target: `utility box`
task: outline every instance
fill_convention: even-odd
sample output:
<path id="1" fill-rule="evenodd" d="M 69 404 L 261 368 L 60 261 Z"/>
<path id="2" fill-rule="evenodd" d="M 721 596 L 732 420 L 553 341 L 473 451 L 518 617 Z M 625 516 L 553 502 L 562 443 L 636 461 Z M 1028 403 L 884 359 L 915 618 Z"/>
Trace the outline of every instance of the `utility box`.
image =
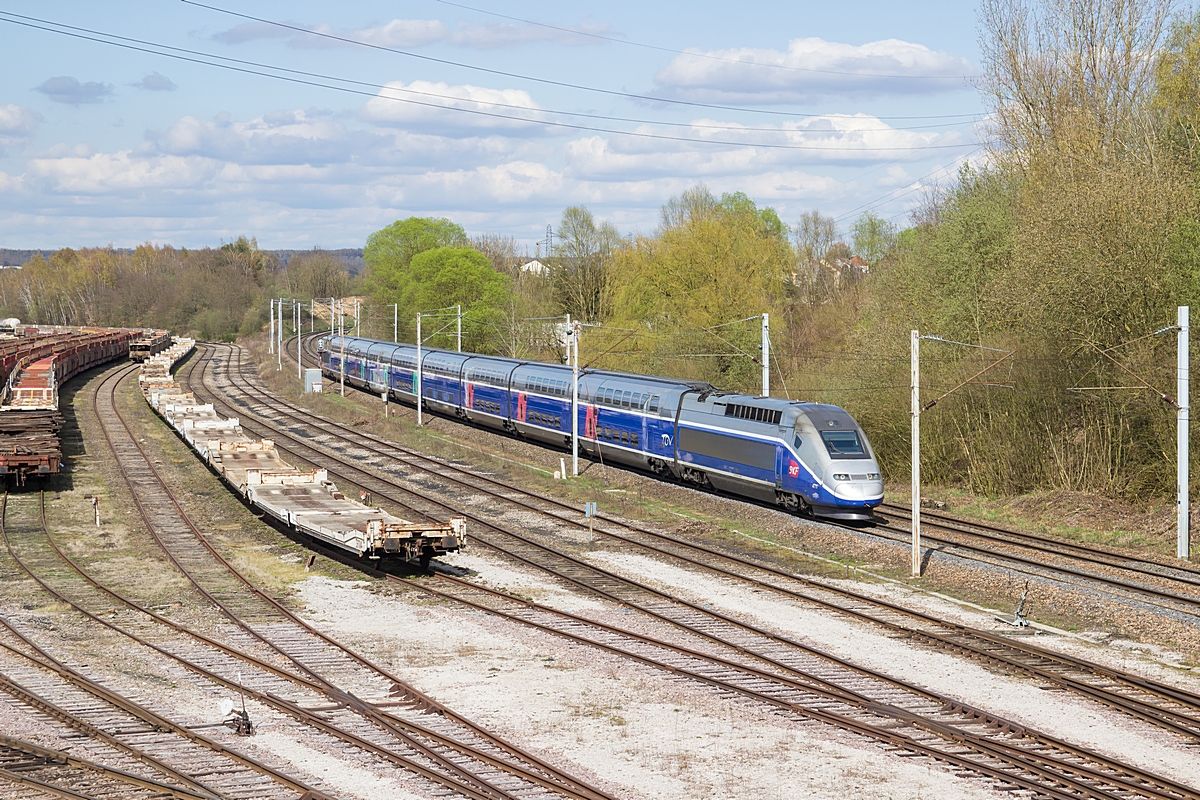
<path id="1" fill-rule="evenodd" d="M 322 370 L 315 368 L 308 368 L 304 372 L 305 393 L 322 393 L 323 387 L 323 381 Z"/>

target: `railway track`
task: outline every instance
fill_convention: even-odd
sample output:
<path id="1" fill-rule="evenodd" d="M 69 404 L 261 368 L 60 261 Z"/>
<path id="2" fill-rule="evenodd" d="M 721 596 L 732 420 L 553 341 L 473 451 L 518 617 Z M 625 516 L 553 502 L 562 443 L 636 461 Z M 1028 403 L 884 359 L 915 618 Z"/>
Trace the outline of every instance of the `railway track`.
<path id="1" fill-rule="evenodd" d="M 94 407 L 138 510 L 159 546 L 189 583 L 194 602 L 211 608 L 225 620 L 219 637 L 204 636 L 180 626 L 94 580 L 59 548 L 47 529 L 40 537 L 22 536 L 18 563 L 48 591 L 93 621 L 131 639 L 207 681 L 255 701 L 276 718 L 285 718 L 302 727 L 307 738 L 319 737 L 358 758 L 374 757 L 377 767 L 399 767 L 459 796 L 494 799 L 571 797 L 580 800 L 599 800 L 609 797 L 491 735 L 416 691 L 368 660 L 317 631 L 257 588 L 213 549 L 189 519 L 133 435 L 116 400 L 116 387 L 130 373 L 129 369 L 106 375 L 93 392 Z M 95 612 L 112 606 L 115 600 L 128 611 L 116 623 Z"/>
<path id="2" fill-rule="evenodd" d="M 39 715 L 63 740 L 83 740 L 107 761 L 132 774 L 140 774 L 177 787 L 207 797 L 295 798 L 303 794 L 315 799 L 328 797 L 304 782 L 231 749 L 118 692 L 49 654 L 13 622 L 0 618 L 0 689 L 19 707 Z"/>
<path id="3" fill-rule="evenodd" d="M 441 578 L 441 595 L 535 626 L 528 613 L 555 620 L 540 627 L 690 678 L 732 694 L 783 707 L 805 719 L 817 719 L 1033 792 L 1061 797 L 1061 791 L 1039 781 L 1062 781 L 1075 769 L 1071 791 L 1097 797 L 1156 792 L 1193 796 L 1189 788 L 1096 784 L 1105 770 L 1116 774 L 1128 768 L 1069 744 L 1023 730 L 1014 724 L 882 674 L 868 670 L 770 632 L 680 600 L 545 545 L 503 523 L 503 514 L 482 508 L 474 516 L 474 537 L 514 558 L 572 585 L 653 618 L 684 640 L 651 639 L 533 604 L 459 579 Z M 353 442 L 341 434 L 335 450 L 325 421 L 307 414 L 273 421 L 269 434 L 283 450 L 341 476 L 416 514 L 446 509 L 386 476 L 376 462 L 399 459 L 412 466 L 408 452 L 359 433 Z M 248 430 L 247 411 L 257 417 L 271 417 L 273 412 L 251 402 L 235 410 Z M 233 390 L 272 399 L 235 376 Z M 948 753 L 929 743 L 931 739 L 941 745 L 951 740 L 971 754 Z M 201 369 L 202 377 L 213 352 L 210 348 L 189 370 Z M 1134 769 L 1135 781 L 1159 781 Z M 355 459 L 355 466 L 338 463 L 349 455 Z M 522 613 L 503 608 L 504 604 L 520 606 Z M 463 513 L 461 496 L 455 513 Z M 317 429 L 300 435 L 301 427 Z M 230 377 L 239 371 L 230 364 Z"/>
<path id="4" fill-rule="evenodd" d="M 577 509 L 560 501 L 496 481 L 327 420 L 318 423 L 331 426 L 338 436 L 378 458 L 398 458 L 412 467 L 427 470 L 456 485 L 528 511 L 549 516 L 559 524 L 594 533 L 624 548 L 637 548 L 697 568 L 830 611 L 841 613 L 931 646 L 1073 692 L 1156 725 L 1192 741 L 1200 742 L 1200 695 L 1099 665 L 1093 662 L 1038 647 L 1020 639 L 955 624 L 822 581 L 790 573 L 751 559 L 601 514 L 599 526 L 590 526 L 580 519 Z M 288 419 L 318 424 L 311 414 L 298 417 L 296 407 L 275 399 L 275 408 Z M 270 396 L 243 381 L 237 387 L 262 399 Z"/>
<path id="5" fill-rule="evenodd" d="M 0 735 L 0 785 L 6 783 L 10 785 L 3 795 L 11 800 L 32 800 L 48 796 L 82 800 L 100 797 L 117 797 L 132 800 L 171 798 L 179 800 L 212 800 L 212 794 L 196 792 L 130 772 L 10 737 Z"/>
<path id="6" fill-rule="evenodd" d="M 1021 574 L 1103 592 L 1115 598 L 1141 603 L 1182 615 L 1200 618 L 1200 570 L 1181 561 L 1130 556 L 1066 541 L 958 519 L 923 509 L 922 543 L 929 555 L 940 552 L 1004 568 Z M 911 541 L 911 509 L 900 504 L 886 502 L 875 510 L 879 523 L 871 529 L 871 534 L 906 546 Z M 294 337 L 285 343 L 286 354 L 295 363 L 297 349 L 302 345 L 313 364 L 319 364 L 319 355 L 314 349 L 316 339 L 325 334 L 304 335 L 302 344 Z M 774 506 L 758 503 L 762 507 L 777 510 Z M 861 534 L 862 528 L 848 528 Z M 739 498 L 739 502 L 755 502 Z"/>

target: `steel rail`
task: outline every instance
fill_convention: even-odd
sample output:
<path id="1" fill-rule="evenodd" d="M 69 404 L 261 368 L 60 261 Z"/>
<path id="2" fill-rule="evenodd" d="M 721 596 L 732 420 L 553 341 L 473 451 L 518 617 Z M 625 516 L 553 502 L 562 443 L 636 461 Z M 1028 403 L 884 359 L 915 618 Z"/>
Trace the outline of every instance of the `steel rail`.
<path id="1" fill-rule="evenodd" d="M 841 612 L 921 638 L 938 647 L 949 647 L 985 661 L 1044 679 L 1188 738 L 1200 738 L 1200 696 L 1098 665 L 1093 662 L 1018 643 L 1011 639 L 957 625 L 953 625 L 921 613 L 722 552 L 601 514 L 598 518 L 610 524 L 688 550 L 724 560 L 837 595 L 944 628 L 950 628 L 953 634 L 981 640 L 976 647 L 922 630 L 896 624 L 828 601 L 771 584 L 597 527 L 595 532 L 625 544 L 638 546 L 729 577 Z M 441 461 L 321 417 L 319 423 L 338 428 L 342 436 L 356 440 L 354 445 L 390 458 L 393 452 L 403 453 L 406 463 L 459 485 L 584 530 L 594 530 L 578 519 L 578 510 L 558 500 L 487 477 L 478 476 Z M 1063 668 L 1084 671 L 1106 680 L 1115 680 L 1138 692 L 1145 692 L 1192 709 L 1191 716 L 1102 689 L 1042 667 L 996 654 L 991 648 L 998 646 L 1021 652 L 1026 656 L 1058 663 Z M 511 494 L 519 494 L 556 507 L 565 513 L 549 512 Z M 301 415 L 283 412 L 286 416 L 316 426 L 319 419 L 311 414 Z M 293 405 L 279 398 L 271 398 L 277 407 L 296 409 Z M 243 383 L 242 390 L 251 389 L 262 398 L 267 394 Z M 468 482 L 438 470 L 470 476 Z M 414 458 L 435 466 L 431 468 L 412 464 Z M 482 482 L 499 488 L 495 490 L 477 484 Z"/>
<path id="2" fill-rule="evenodd" d="M 122 741 L 116 736 L 92 724 L 19 684 L 6 675 L 0 674 L 0 690 L 8 694 L 19 702 L 78 731 L 89 738 L 102 742 L 173 778 L 197 792 L 194 796 L 215 799 L 220 797 L 218 792 L 165 763 L 160 759 Z"/>
<path id="3" fill-rule="evenodd" d="M 39 668 L 54 674 L 66 682 L 143 722 L 153 730 L 169 732 L 233 761 L 298 793 L 307 793 L 315 800 L 333 800 L 329 796 L 298 780 L 176 723 L 91 679 L 58 660 L 20 631 L 7 619 L 0 617 L 0 626 L 32 651 L 33 656 L 0 641 L 0 649 L 31 662 Z"/>
<path id="4" fill-rule="evenodd" d="M 312 675 L 316 683 L 323 684 L 322 693 L 335 703 L 351 708 L 443 768 L 460 777 L 447 783 L 445 776 L 361 738 L 313 719 L 304 720 L 340 738 L 352 737 L 354 743 L 384 758 L 469 795 L 482 792 L 483 796 L 508 798 L 510 793 L 495 787 L 450 759 L 432 750 L 398 725 L 395 716 L 383 714 L 371 704 L 330 684 L 294 656 L 259 634 L 226 605 L 205 589 L 165 542 L 156 535 L 155 521 L 144 505 L 123 462 L 117 459 L 137 506 L 152 534 L 177 569 L 192 582 L 193 586 L 237 625 Z M 219 553 L 195 527 L 137 442 L 115 401 L 116 385 L 132 371 L 123 371 L 108 376 L 97 391 L 97 398 L 107 385 L 114 418 L 125 428 L 129 442 L 137 449 L 160 492 L 173 506 L 180 519 L 192 532 L 195 538 L 223 567 L 226 571 L 280 614 L 346 655 L 354 655 L 346 647 L 312 628 L 254 585 Z M 550 778 L 502 759 L 484 758 L 484 762 L 510 775 L 581 800 L 608 797 L 552 770 L 548 770 Z M 359 655 L 353 659 L 367 666 L 389 681 L 395 690 L 412 688 Z M 477 751 L 469 745 L 442 737 L 449 747 L 470 757 Z M 299 707 L 280 706 L 277 699 L 259 695 L 262 701 L 294 716 Z M 114 453 L 120 454 L 106 427 L 104 432 Z M 405 722 L 403 727 L 416 728 L 411 722 Z M 533 765 L 537 762 L 531 757 L 527 760 Z M 102 423 L 106 416 L 98 413 Z M 509 746 L 505 749 L 510 752 L 516 749 Z"/>
<path id="5" fill-rule="evenodd" d="M 94 579 L 63 551 L 46 528 L 43 504 L 43 522 L 46 539 L 52 550 L 75 572 L 92 586 L 118 602 L 153 619 L 157 622 L 213 648 L 318 694 L 323 694 L 337 705 L 348 705 L 347 697 L 372 707 L 390 722 L 407 730 L 410 734 L 430 739 L 442 746 L 458 750 L 469 756 L 506 771 L 515 771 L 518 776 L 533 781 L 534 777 L 510 762 L 503 760 L 428 728 L 380 710 L 368 701 L 359 699 L 338 689 L 322 679 L 304 678 L 198 632 L 192 630 L 137 604 Z M 552 785 L 547 787 L 560 792 L 561 787 Z"/>
<path id="6" fill-rule="evenodd" d="M 1102 549 L 1063 539 L 1059 539 L 954 517 L 922 509 L 922 528 L 931 527 L 992 542 L 1026 548 L 1049 554 L 1069 557 L 1095 564 L 1145 575 L 1149 577 L 1200 587 L 1200 569 L 1180 559 L 1175 563 L 1142 555 L 1127 555 L 1108 549 Z M 911 508 L 900 504 L 886 502 L 876 509 L 876 513 L 904 520 L 911 520 Z M 1141 565 L 1148 565 L 1184 574 L 1172 576 Z M 1065 554 L 1063 550 L 1077 551 L 1081 555 L 1073 556 Z"/>
<path id="7" fill-rule="evenodd" d="M 978 546 L 927 535 L 926 540 L 932 543 L 956 547 L 1022 565 L 1013 569 L 1042 578 L 1047 578 L 1046 571 L 1057 571 L 1072 578 L 1119 589 L 1134 595 L 1134 599 L 1181 613 L 1200 613 L 1200 599 L 1192 598 L 1114 578 L 1056 565 L 1042 563 Z M 1127 571 L 1145 574 L 1161 581 L 1173 581 L 1187 585 L 1200 585 L 1200 581 L 1176 577 L 1140 568 L 1108 563 L 1085 557 L 1079 559 Z M 910 532 L 906 529 L 885 525 L 876 527 L 908 536 Z M 1163 566 L 1185 572 L 1200 574 L 1200 570 L 1190 570 L 1173 565 L 1161 564 Z M 774 506 L 740 498 L 744 502 L 775 510 Z M 307 344 L 324 334 L 305 334 L 304 339 Z M 288 340 L 288 355 L 292 357 L 291 344 L 295 344 L 296 336 Z M 892 541 L 900 541 L 900 536 L 877 535 Z M 1198 610 L 1186 610 L 1175 607 L 1172 603 L 1183 605 Z M 850 527 L 836 523 L 829 523 L 841 528 Z M 1029 573 L 1029 567 L 1042 571 Z M 1076 548 L 1087 550 L 1078 545 L 1071 544 Z M 1092 554 L 1104 552 L 1091 550 Z M 944 527 L 934 523 L 932 527 Z M 1117 596 L 1130 597 L 1126 593 Z M 859 528 L 848 528 L 857 532 Z M 512 491 L 522 491 L 513 487 Z M 1057 555 L 1064 556 L 1060 550 Z"/>
<path id="8" fill-rule="evenodd" d="M 0 777 L 15 783 L 21 783 L 65 797 L 77 796 L 72 792 L 49 781 L 34 780 L 27 773 L 41 765 L 50 766 L 68 766 L 88 772 L 94 772 L 117 783 L 151 791 L 158 797 L 166 796 L 178 800 L 210 800 L 215 796 L 207 793 L 201 794 L 157 781 L 109 766 L 6 736 L 0 734 L 0 752 L 5 751 L 20 753 L 35 761 L 18 765 L 8 764 L 0 769 Z M 19 774 L 14 768 L 20 769 Z"/>
<path id="9" fill-rule="evenodd" d="M 516 747 L 429 697 L 355 651 L 347 648 L 298 617 L 277 601 L 259 589 L 221 555 L 192 524 L 174 496 L 168 492 L 168 498 L 180 516 L 191 529 L 199 542 L 232 576 L 294 624 L 343 653 L 364 667 L 390 682 L 394 690 L 399 690 L 429 711 L 455 723 L 512 758 L 528 764 L 531 769 L 504 759 L 497 760 L 495 766 L 557 792 L 585 800 L 611 800 L 609 795 L 575 778 L 531 754 Z M 286 651 L 280 650 L 272 642 L 265 642 L 285 657 L 295 661 Z M 382 713 L 384 720 L 397 720 L 393 715 Z M 117 415 L 128 430 L 128 425 L 114 405 Z M 461 751 L 465 745 L 459 743 L 455 745 Z M 150 470 L 157 476 L 157 470 L 150 466 Z M 487 755 L 475 750 L 481 756 Z"/>
<path id="10" fill-rule="evenodd" d="M 499 550 L 527 563 L 536 568 L 556 574 L 563 579 L 576 584 L 589 591 L 606 596 L 615 602 L 637 608 L 650 615 L 655 616 L 664 621 L 683 628 L 692 634 L 706 638 L 762 660 L 770 662 L 781 669 L 793 669 L 788 666 L 734 644 L 730 643 L 696 628 L 688 626 L 645 607 L 632 602 L 627 598 L 619 597 L 593 585 L 582 582 L 557 570 L 552 570 L 546 566 L 543 559 L 535 560 L 514 553 L 509 549 L 496 546 Z M 747 626 L 743 623 L 701 608 L 692 604 L 688 604 L 660 593 L 650 588 L 613 574 L 604 572 L 588 564 L 534 542 L 524 539 L 527 544 L 538 549 L 544 554 L 553 554 L 557 557 L 566 559 L 579 567 L 583 567 L 603 575 L 606 580 L 620 584 L 622 583 L 633 586 L 639 591 L 660 597 L 674 603 L 689 607 L 697 613 L 705 615 L 715 619 L 719 618 L 723 621 L 746 630 L 752 630 L 756 633 L 778 643 L 784 643 L 788 645 L 828 659 L 830 657 L 779 636 Z M 475 521 L 483 527 L 497 531 L 520 541 L 524 538 L 510 531 L 497 528 L 494 522 L 490 522 L 475 516 Z M 279 437 L 287 439 L 310 451 L 320 453 L 317 449 L 309 444 L 303 443 L 294 437 L 277 430 L 274 437 L 278 441 Z M 388 479 L 375 477 L 357 467 L 347 467 L 353 471 L 365 475 L 377 481 L 392 483 Z M 902 684 L 891 677 L 875 674 L 876 678 L 898 685 Z M 1123 769 L 1129 769 L 1127 765 L 1119 765 L 1112 761 L 1108 768 Z M 976 718 L 989 716 L 982 712 L 972 710 Z M 1066 745 L 1065 749 L 1079 753 L 1081 749 Z M 864 669 L 851 665 L 846 666 L 861 673 Z M 944 697 L 934 695 L 939 702 L 947 703 Z M 1040 737 L 1043 742 L 1050 744 L 1049 737 Z M 436 505 L 445 506 L 427 498 L 423 499 Z M 1095 754 L 1087 754 L 1088 758 L 1096 759 Z M 330 471 L 338 471 L 336 463 Z M 402 487 L 396 487 L 406 492 L 412 493 Z M 811 681 L 813 676 L 803 676 Z M 322 466 L 330 467 L 327 463 L 322 463 Z M 346 475 L 345 470 L 341 469 L 341 474 Z M 958 703 L 963 709 L 968 707 Z M 460 509 L 454 513 L 463 513 Z M 1183 787 L 1185 793 L 1190 790 Z M 1151 780 L 1161 780 L 1156 777 Z M 476 534 L 475 539 L 481 538 Z M 918 692 L 924 691 L 917 688 Z M 1100 756 L 1101 761 L 1105 760 Z M 403 506 L 403 501 L 399 501 Z M 291 452 L 295 453 L 294 448 Z"/>

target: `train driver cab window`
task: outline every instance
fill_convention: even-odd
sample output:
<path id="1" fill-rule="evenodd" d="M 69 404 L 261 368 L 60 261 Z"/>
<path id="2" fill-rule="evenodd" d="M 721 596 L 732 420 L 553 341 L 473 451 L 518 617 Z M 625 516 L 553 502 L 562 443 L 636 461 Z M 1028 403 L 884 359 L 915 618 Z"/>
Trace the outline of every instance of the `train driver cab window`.
<path id="1" fill-rule="evenodd" d="M 821 436 L 832 458 L 865 458 L 869 457 L 864 448 L 861 440 L 856 431 L 848 430 L 839 430 L 835 431 L 821 431 Z"/>
<path id="2" fill-rule="evenodd" d="M 802 438 L 797 434 L 794 438 L 794 447 L 797 452 L 801 449 L 802 445 Z"/>

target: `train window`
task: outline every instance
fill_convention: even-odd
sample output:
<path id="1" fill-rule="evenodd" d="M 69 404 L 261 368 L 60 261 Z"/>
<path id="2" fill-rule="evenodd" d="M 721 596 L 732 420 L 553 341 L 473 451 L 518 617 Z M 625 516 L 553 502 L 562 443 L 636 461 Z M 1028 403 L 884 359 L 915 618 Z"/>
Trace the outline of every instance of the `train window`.
<path id="1" fill-rule="evenodd" d="M 660 397 L 656 395 L 652 396 L 649 402 L 648 409 L 651 412 L 657 412 L 659 408 Z"/>
<path id="2" fill-rule="evenodd" d="M 794 438 L 794 447 L 798 452 L 801 448 L 803 443 L 801 438 L 798 434 Z"/>
<path id="3" fill-rule="evenodd" d="M 831 457 L 836 459 L 840 458 L 851 459 L 869 458 L 856 431 L 848 430 L 841 430 L 837 431 L 821 431 L 821 436 Z"/>
<path id="4" fill-rule="evenodd" d="M 629 444 L 629 437 L 628 432 L 624 431 L 620 431 L 620 440 L 622 444 Z"/>
<path id="5" fill-rule="evenodd" d="M 622 404 L 622 408 L 630 408 L 632 400 L 632 393 L 628 391 L 623 393 Z"/>
<path id="6" fill-rule="evenodd" d="M 634 446 L 639 446 L 639 434 L 635 432 L 630 435 L 630 444 Z"/>

